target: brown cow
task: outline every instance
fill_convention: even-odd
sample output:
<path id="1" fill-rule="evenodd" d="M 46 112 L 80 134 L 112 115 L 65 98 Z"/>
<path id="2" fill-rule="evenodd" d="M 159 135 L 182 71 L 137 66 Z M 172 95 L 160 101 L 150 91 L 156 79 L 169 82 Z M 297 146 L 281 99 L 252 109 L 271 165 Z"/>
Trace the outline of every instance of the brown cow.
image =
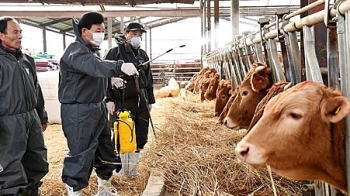
<path id="1" fill-rule="evenodd" d="M 197 80 L 197 81 L 194 88 L 194 92 L 199 92 L 200 94 L 200 100 L 202 103 L 205 99 L 204 95 L 207 90 L 209 86 L 209 84 L 210 78 L 214 77 L 216 75 L 217 71 L 213 68 L 209 68 L 209 70 L 205 72 L 203 76 Z"/>
<path id="2" fill-rule="evenodd" d="M 197 73 L 193 75 L 193 76 L 189 81 L 189 83 L 185 86 L 185 90 L 193 91 L 196 83 L 198 80 L 198 79 L 202 77 L 202 74 L 203 76 L 205 72 L 209 70 L 209 67 L 206 67 L 202 69 L 201 68 L 200 72 Z"/>
<path id="3" fill-rule="evenodd" d="M 194 90 L 197 94 L 201 89 L 202 85 L 209 82 L 209 78 L 213 77 L 217 71 L 216 72 L 215 68 L 210 68 L 198 77 L 195 83 Z"/>
<path id="4" fill-rule="evenodd" d="M 213 77 L 209 78 L 209 83 L 207 88 L 204 94 L 204 98 L 209 101 L 210 101 L 216 98 L 216 94 L 218 87 L 219 83 L 219 79 L 220 75 L 217 73 L 215 73 L 215 75 Z"/>
<path id="5" fill-rule="evenodd" d="M 254 115 L 254 112 L 258 104 L 263 98 L 267 93 L 267 89 L 271 87 L 272 83 L 271 70 L 266 65 L 262 63 L 256 62 L 251 69 L 247 74 L 245 78 L 239 86 L 238 90 L 237 95 L 232 104 L 225 119 L 224 120 L 224 124 L 229 128 L 235 129 L 248 128 L 249 125 Z"/>
<path id="6" fill-rule="evenodd" d="M 276 82 L 278 83 L 274 83 L 270 89 L 268 91 L 267 95 L 261 100 L 257 106 L 252 120 L 247 130 L 249 131 L 258 121 L 261 117 L 268 101 L 278 94 L 284 91 L 292 86 L 292 83 L 284 82 Z"/>
<path id="7" fill-rule="evenodd" d="M 227 102 L 227 103 L 222 111 L 219 116 L 218 122 L 216 123 L 220 124 L 223 124 L 224 120 L 225 119 L 230 108 L 237 95 L 238 89 L 239 86 L 237 86 L 235 90 L 232 94 Z"/>
<path id="8" fill-rule="evenodd" d="M 221 80 L 218 85 L 216 93 L 215 108 L 214 112 L 214 116 L 219 116 L 222 112 L 228 101 L 232 93 L 232 80 L 228 79 L 229 80 Z"/>
<path id="9" fill-rule="evenodd" d="M 273 171 L 283 176 L 294 179 L 317 180 L 324 181 L 347 193 L 346 182 L 345 141 L 345 118 L 350 111 L 350 100 L 344 97 L 337 91 L 332 90 L 321 84 L 309 81 L 300 83 L 293 87 L 277 95 L 268 102 L 261 118 L 257 123 L 239 143 L 235 149 L 235 153 L 239 159 L 255 167 L 270 165 Z"/>

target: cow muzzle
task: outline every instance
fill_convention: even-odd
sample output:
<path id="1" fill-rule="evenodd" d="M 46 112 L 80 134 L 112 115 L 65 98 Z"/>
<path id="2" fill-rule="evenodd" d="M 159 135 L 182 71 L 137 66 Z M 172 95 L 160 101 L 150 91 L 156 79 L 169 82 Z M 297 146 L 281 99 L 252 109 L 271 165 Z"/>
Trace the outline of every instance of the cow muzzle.
<path id="1" fill-rule="evenodd" d="M 223 125 L 224 125 L 229 128 L 232 129 L 238 130 L 240 127 L 234 123 L 230 117 L 225 117 L 225 119 L 223 121 Z"/>
<path id="2" fill-rule="evenodd" d="M 244 162 L 254 167 L 260 167 L 266 164 L 267 158 L 263 152 L 264 151 L 259 150 L 255 145 L 242 141 L 238 143 L 235 149 L 235 153 L 237 158 L 243 162 Z"/>

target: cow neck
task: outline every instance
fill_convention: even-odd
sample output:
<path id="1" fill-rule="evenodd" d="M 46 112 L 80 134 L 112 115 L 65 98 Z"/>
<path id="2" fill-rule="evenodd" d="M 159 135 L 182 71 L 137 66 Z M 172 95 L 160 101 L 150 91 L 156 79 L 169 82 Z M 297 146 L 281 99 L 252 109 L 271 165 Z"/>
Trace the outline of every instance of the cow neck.
<path id="1" fill-rule="evenodd" d="M 328 182 L 330 183 L 344 191 L 347 191 L 346 175 L 345 146 L 345 132 L 346 128 L 345 124 L 345 120 L 343 120 L 337 123 L 331 123 L 330 127 L 331 135 L 331 154 L 329 162 L 329 165 L 326 165 L 326 168 L 329 168 L 327 172 L 331 178 L 332 182 Z M 325 164 L 327 163 L 326 161 Z"/>

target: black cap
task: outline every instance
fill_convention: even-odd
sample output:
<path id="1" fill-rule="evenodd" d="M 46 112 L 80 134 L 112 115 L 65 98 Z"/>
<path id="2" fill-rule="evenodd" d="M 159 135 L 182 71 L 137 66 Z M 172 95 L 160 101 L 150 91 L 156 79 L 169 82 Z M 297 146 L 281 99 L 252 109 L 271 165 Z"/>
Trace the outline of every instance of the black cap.
<path id="1" fill-rule="evenodd" d="M 147 32 L 146 31 L 142 25 L 138 23 L 134 22 L 133 23 L 129 23 L 129 24 L 125 29 L 126 32 L 130 31 L 134 31 L 139 30 L 143 32 Z"/>

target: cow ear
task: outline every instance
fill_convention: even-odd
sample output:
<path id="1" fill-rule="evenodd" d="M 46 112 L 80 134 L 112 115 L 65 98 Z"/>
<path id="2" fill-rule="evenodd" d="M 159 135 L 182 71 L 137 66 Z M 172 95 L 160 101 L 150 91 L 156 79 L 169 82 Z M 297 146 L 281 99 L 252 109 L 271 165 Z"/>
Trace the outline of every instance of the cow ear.
<path id="1" fill-rule="evenodd" d="M 330 122 L 334 123 L 338 122 L 344 118 L 349 114 L 350 110 L 350 100 L 345 97 L 341 96 L 336 96 L 338 97 L 333 97 L 328 99 L 323 106 L 323 110 L 326 117 Z"/>
<path id="2" fill-rule="evenodd" d="M 271 72 L 269 68 L 264 66 L 258 66 L 255 70 L 255 71 L 252 75 L 250 79 L 251 86 L 253 91 L 258 92 L 261 90 L 265 89 L 271 84 L 270 73 Z"/>
<path id="3" fill-rule="evenodd" d="M 228 94 L 231 95 L 233 94 L 233 90 L 231 85 L 228 85 Z"/>

